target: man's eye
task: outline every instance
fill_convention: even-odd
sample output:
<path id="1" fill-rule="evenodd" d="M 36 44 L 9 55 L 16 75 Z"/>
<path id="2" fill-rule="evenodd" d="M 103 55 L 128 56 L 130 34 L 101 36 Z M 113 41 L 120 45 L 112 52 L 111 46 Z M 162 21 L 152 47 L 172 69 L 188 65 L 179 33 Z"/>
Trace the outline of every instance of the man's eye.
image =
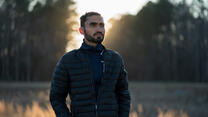
<path id="1" fill-rule="evenodd" d="M 104 24 L 102 23 L 99 25 L 102 27 L 104 27 Z"/>
<path id="2" fill-rule="evenodd" d="M 96 23 L 90 23 L 90 26 L 96 26 Z"/>

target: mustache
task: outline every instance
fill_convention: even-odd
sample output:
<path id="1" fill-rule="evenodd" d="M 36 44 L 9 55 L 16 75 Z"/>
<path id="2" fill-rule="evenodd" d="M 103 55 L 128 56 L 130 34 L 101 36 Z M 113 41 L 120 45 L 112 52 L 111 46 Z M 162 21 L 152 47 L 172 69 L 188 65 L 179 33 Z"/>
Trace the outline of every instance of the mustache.
<path id="1" fill-rule="evenodd" d="M 92 35 L 95 36 L 97 34 L 101 34 L 102 36 L 105 35 L 101 32 L 97 32 Z"/>

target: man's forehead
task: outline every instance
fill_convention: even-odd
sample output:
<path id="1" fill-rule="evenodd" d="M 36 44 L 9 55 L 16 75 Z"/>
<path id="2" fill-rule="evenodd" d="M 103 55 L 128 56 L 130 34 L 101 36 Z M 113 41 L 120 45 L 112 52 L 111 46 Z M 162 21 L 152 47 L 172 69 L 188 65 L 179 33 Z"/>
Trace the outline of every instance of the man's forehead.
<path id="1" fill-rule="evenodd" d="M 99 22 L 97 23 L 101 22 L 105 22 L 103 20 L 103 17 L 98 15 L 95 15 L 87 17 L 87 22 Z"/>

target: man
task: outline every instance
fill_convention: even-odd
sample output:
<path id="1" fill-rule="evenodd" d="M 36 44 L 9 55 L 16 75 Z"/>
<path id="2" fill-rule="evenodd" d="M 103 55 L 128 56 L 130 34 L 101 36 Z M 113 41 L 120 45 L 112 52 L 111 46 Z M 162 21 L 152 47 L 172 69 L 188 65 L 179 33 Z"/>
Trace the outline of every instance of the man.
<path id="1" fill-rule="evenodd" d="M 111 50 L 106 49 L 102 44 L 102 42 L 104 39 L 105 31 L 103 18 L 99 13 L 95 12 L 89 12 L 80 17 L 80 21 L 81 26 L 79 29 L 80 33 L 84 36 L 83 44 L 79 49 L 66 53 L 59 61 L 56 66 L 52 80 L 50 94 L 50 101 L 53 108 L 57 117 L 128 117 L 130 109 L 130 97 L 128 89 L 128 84 L 127 73 L 124 66 L 121 56 L 117 53 Z M 66 102 L 66 98 L 69 93 L 71 101 L 70 108 L 70 112 L 65 102 Z"/>

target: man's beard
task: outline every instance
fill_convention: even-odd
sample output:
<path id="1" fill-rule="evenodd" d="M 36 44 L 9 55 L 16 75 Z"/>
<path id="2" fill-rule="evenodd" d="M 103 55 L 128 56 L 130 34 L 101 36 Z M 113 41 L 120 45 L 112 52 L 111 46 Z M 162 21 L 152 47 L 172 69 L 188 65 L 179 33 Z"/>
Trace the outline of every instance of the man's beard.
<path id="1" fill-rule="evenodd" d="M 87 34 L 85 30 L 84 29 L 84 34 L 86 39 L 90 42 L 98 44 L 102 43 L 103 39 L 104 41 L 104 36 L 101 32 L 97 32 L 94 34 L 92 35 L 94 36 L 99 33 L 103 36 L 97 37 L 97 39 Z"/>

